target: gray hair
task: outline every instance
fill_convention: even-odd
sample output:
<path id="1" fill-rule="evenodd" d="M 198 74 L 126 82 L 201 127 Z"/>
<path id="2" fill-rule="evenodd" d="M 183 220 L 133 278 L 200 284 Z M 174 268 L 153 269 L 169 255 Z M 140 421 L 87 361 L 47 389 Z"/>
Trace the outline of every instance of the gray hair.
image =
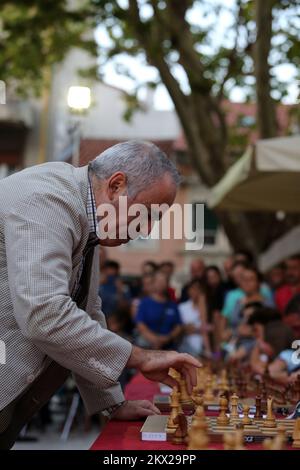
<path id="1" fill-rule="evenodd" d="M 120 171 L 127 175 L 128 196 L 133 197 L 137 195 L 140 191 L 144 190 L 166 174 L 169 174 L 177 188 L 180 183 L 181 179 L 176 167 L 172 161 L 157 146 L 152 143 L 141 141 L 127 141 L 110 147 L 94 159 L 90 164 L 90 168 L 93 174 L 101 180 L 107 179 L 115 173 Z"/>

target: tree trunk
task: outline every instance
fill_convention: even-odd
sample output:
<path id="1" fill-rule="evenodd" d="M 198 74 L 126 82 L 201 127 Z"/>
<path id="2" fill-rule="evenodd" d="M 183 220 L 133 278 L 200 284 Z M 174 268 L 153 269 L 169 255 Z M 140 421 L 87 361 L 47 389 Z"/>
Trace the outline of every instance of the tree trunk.
<path id="1" fill-rule="evenodd" d="M 276 123 L 276 115 L 275 104 L 271 94 L 271 79 L 269 59 L 271 47 L 272 33 L 272 9 L 274 5 L 274 0 L 255 0 L 255 15 L 257 32 L 257 36 L 254 51 L 254 66 L 256 82 L 257 108 L 257 123 L 259 134 L 261 138 L 270 138 L 275 137 L 277 128 Z"/>

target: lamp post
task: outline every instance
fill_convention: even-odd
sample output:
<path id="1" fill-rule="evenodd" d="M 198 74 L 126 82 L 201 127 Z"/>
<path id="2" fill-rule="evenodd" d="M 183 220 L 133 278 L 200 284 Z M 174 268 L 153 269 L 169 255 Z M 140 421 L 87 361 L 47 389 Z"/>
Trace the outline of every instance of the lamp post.
<path id="1" fill-rule="evenodd" d="M 75 167 L 79 165 L 80 152 L 81 130 L 81 121 L 79 118 L 83 116 L 87 111 L 91 104 L 91 91 L 89 87 L 83 86 L 71 86 L 68 91 L 67 99 L 67 103 L 71 113 L 74 117 L 70 128 L 70 132 L 72 140 L 72 163 Z"/>

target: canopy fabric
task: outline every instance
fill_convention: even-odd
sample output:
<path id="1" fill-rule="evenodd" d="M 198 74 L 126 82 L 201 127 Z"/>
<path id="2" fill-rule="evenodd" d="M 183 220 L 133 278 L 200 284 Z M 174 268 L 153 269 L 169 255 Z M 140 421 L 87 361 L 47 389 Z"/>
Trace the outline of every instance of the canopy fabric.
<path id="1" fill-rule="evenodd" d="M 249 148 L 246 152 L 228 171 L 222 179 L 212 190 L 208 203 L 210 207 L 219 210 L 246 211 L 269 211 L 300 212 L 300 137 L 296 137 L 261 140 L 253 147 Z"/>

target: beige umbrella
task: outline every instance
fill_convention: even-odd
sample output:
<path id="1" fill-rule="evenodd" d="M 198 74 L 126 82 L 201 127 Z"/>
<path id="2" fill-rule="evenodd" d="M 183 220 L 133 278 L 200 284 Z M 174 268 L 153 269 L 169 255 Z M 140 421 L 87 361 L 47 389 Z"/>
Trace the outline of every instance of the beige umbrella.
<path id="1" fill-rule="evenodd" d="M 300 212 L 300 136 L 271 139 L 258 141 L 254 147 L 250 147 L 246 152 L 228 171 L 219 183 L 213 188 L 208 203 L 210 207 L 219 210 L 254 211 L 271 211 Z"/>

